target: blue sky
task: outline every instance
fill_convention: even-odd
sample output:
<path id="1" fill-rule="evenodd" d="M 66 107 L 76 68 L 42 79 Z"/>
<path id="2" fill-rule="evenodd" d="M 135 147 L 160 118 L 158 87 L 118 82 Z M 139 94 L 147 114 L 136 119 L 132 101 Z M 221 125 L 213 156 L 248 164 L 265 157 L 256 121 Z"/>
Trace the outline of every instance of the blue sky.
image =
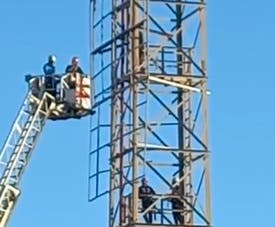
<path id="1" fill-rule="evenodd" d="M 273 54 L 275 35 L 275 29 L 273 25 L 275 2 L 268 0 L 261 6 L 255 1 L 208 1 L 208 63 L 209 85 L 212 92 L 210 99 L 210 127 L 212 158 L 212 183 L 213 223 L 216 227 L 249 226 L 272 226 L 273 214 L 275 207 L 274 158 L 273 138 L 275 122 L 274 93 L 275 76 L 273 70 Z M 72 56 L 79 55 L 83 70 L 88 71 L 88 0 L 44 1 L 25 0 L 23 1 L 0 1 L 1 34 L 0 39 L 0 54 L 2 86 L 0 93 L 2 102 L 0 124 L 0 142 L 3 143 L 26 91 L 24 75 L 28 73 L 38 74 L 42 73 L 42 66 L 49 53 L 57 54 L 57 71 L 62 72 Z M 60 122 L 49 122 L 45 129 L 22 181 L 22 194 L 14 212 L 9 226 L 47 227 L 104 226 L 107 207 L 99 206 L 99 202 L 92 204 L 87 203 L 87 190 L 89 127 L 89 119 Z"/>

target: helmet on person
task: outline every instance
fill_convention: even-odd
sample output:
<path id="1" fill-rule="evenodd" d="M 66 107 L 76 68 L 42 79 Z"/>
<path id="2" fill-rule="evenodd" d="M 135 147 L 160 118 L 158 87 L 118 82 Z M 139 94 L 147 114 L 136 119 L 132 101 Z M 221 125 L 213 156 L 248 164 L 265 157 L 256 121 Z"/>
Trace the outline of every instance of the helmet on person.
<path id="1" fill-rule="evenodd" d="M 178 179 L 175 177 L 173 177 L 172 181 L 172 185 L 173 185 L 178 183 Z"/>
<path id="2" fill-rule="evenodd" d="M 141 181 L 143 184 L 147 184 L 147 180 L 144 176 L 141 180 Z"/>
<path id="3" fill-rule="evenodd" d="M 73 57 L 72 59 L 72 63 L 75 64 L 79 62 L 79 58 L 77 57 Z"/>
<path id="4" fill-rule="evenodd" d="M 53 63 L 56 62 L 56 56 L 55 55 L 51 55 L 48 57 L 48 61 Z"/>

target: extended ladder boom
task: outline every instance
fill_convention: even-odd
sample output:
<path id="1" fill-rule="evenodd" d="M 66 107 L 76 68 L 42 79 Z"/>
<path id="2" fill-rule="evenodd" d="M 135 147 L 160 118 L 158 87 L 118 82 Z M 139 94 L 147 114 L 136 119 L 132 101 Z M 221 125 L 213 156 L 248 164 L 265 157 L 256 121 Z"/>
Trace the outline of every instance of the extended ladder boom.
<path id="1" fill-rule="evenodd" d="M 87 116 L 92 113 L 91 90 L 91 81 L 88 75 L 76 73 L 68 73 L 70 74 L 34 76 L 27 75 L 26 80 L 29 85 L 29 91 L 19 111 L 3 147 L 0 154 L 0 227 L 6 227 L 8 221 L 20 194 L 19 185 L 23 175 L 24 171 L 27 166 L 39 137 L 42 131 L 47 119 L 52 120 L 81 119 L 79 118 Z"/>
<path id="2" fill-rule="evenodd" d="M 54 98 L 48 92 L 44 92 L 40 99 L 34 96 L 29 91 L 19 111 L 3 147 L 0 154 L 0 172 L 1 176 L 0 185 L 0 227 L 5 227 L 9 219 L 9 217 L 20 194 L 18 187 L 20 181 L 23 173 L 28 163 L 37 142 L 39 136 L 42 132 L 43 128 L 52 108 L 50 105 L 55 105 Z"/>

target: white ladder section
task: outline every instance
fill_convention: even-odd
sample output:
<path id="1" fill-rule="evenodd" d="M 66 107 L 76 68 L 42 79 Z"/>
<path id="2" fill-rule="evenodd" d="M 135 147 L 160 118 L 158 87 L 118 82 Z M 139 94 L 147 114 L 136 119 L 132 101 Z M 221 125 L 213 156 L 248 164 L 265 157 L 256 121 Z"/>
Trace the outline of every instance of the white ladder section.
<path id="1" fill-rule="evenodd" d="M 29 91 L 19 111 L 8 136 L 1 151 L 0 156 L 0 227 L 6 227 L 10 216 L 13 210 L 15 204 L 20 194 L 20 191 L 18 187 L 24 171 L 27 166 L 40 134 L 41 134 L 46 121 L 51 111 L 55 105 L 54 97 L 45 91 L 41 98 L 34 97 Z"/>

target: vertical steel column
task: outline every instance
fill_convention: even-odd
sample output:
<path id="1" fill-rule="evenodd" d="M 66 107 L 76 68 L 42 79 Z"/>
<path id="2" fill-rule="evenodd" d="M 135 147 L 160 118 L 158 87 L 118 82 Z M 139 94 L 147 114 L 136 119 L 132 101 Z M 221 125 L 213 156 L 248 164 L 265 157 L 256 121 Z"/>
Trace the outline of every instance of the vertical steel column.
<path id="1" fill-rule="evenodd" d="M 184 154 L 184 172 L 186 176 L 185 178 L 184 185 L 184 189 L 186 200 L 187 200 L 189 204 L 193 204 L 192 183 L 192 164 L 193 166 L 192 158 L 192 154 L 193 153 L 189 152 Z M 192 95 L 190 91 L 186 91 L 184 94 L 183 106 L 184 110 L 184 123 L 187 127 L 188 128 L 192 130 L 193 129 L 192 120 L 193 117 L 192 112 L 193 111 L 191 99 Z M 191 140 L 192 140 L 190 131 L 184 129 L 184 150 L 190 150 L 192 147 Z M 193 224 L 193 212 L 191 211 L 186 211 L 184 217 L 185 223 L 191 225 Z M 185 69 L 184 73 L 189 74 L 193 73 L 190 70 L 188 59 L 185 58 L 186 65 L 185 65 L 184 69 Z M 191 80 L 187 80 L 185 85 L 191 86 Z M 191 57 L 191 54 L 189 50 L 187 55 Z"/>
<path id="2" fill-rule="evenodd" d="M 211 169 L 210 160 L 210 153 L 208 148 L 204 159 L 205 171 L 205 215 L 210 224 L 212 219 L 211 204 L 211 184 L 210 167 Z M 206 7 L 201 7 L 200 10 L 201 35 L 201 67 L 204 73 L 205 78 L 207 78 L 207 65 L 206 64 L 207 58 L 206 25 Z M 204 143 L 207 148 L 209 147 L 209 134 L 208 111 L 208 107 L 207 84 L 207 79 L 206 79 L 202 85 L 202 103 L 203 119 L 204 125 L 203 130 L 202 139 Z M 201 3 L 206 4 L 206 0 L 201 0 Z"/>
<path id="3" fill-rule="evenodd" d="M 111 129 L 110 136 L 111 134 L 110 149 L 110 169 L 109 202 L 109 226 L 113 226 L 115 219 L 115 196 L 116 192 L 115 191 L 117 175 L 116 173 L 117 161 L 116 157 L 117 153 L 117 142 L 112 139 L 116 138 L 117 130 L 118 112 L 117 108 L 118 102 L 118 93 L 117 95 L 118 87 L 117 83 L 116 64 L 117 43 L 116 41 L 111 43 L 111 85 L 113 93 L 111 97 L 111 104 L 114 108 L 111 108 Z M 112 24 L 111 31 L 111 39 L 115 39 L 116 30 L 117 26 L 116 21 L 117 15 L 115 10 L 112 15 L 111 26 Z M 112 0 L 112 9 L 115 9 L 116 5 L 116 0 Z"/>
<path id="4" fill-rule="evenodd" d="M 136 26 L 138 14 L 136 3 L 136 0 L 131 0 L 130 13 L 131 11 L 131 25 L 132 29 L 131 36 L 131 55 L 132 59 L 131 66 L 132 74 L 130 79 L 130 83 L 132 95 L 132 118 L 133 122 L 132 145 L 132 182 L 133 186 L 132 193 L 133 193 L 132 198 L 132 220 L 133 224 L 137 222 L 138 218 L 138 180 L 137 182 L 138 176 L 138 156 L 137 158 L 138 150 L 138 130 L 137 132 L 138 126 L 138 115 L 139 117 L 138 108 L 138 79 L 136 73 L 136 67 L 139 61 L 138 56 L 139 58 L 139 42 L 138 38 L 139 34 L 137 29 L 133 28 Z"/>
<path id="5" fill-rule="evenodd" d="M 182 16 L 183 12 L 182 5 L 178 4 L 179 5 L 175 5 L 176 27 L 176 29 L 178 32 L 176 36 L 176 40 L 177 50 L 176 48 L 177 56 L 177 73 L 179 76 L 183 74 L 183 57 L 181 52 L 182 50 L 183 42 L 182 31 L 183 33 L 182 22 Z M 183 91 L 180 87 L 177 91 L 178 93 L 178 111 L 177 109 L 178 115 L 178 149 L 183 151 L 185 147 L 184 144 L 185 143 L 184 136 L 184 123 L 185 125 L 184 119 L 185 115 L 184 114 L 184 95 Z M 178 159 L 179 173 L 179 179 L 182 179 L 179 183 L 180 191 L 182 193 L 181 196 L 185 196 L 185 182 L 186 180 L 187 179 L 183 179 L 184 173 L 185 175 L 185 162 L 184 155 L 183 153 L 179 153 Z M 185 222 L 185 218 L 184 216 L 184 220 Z"/>

